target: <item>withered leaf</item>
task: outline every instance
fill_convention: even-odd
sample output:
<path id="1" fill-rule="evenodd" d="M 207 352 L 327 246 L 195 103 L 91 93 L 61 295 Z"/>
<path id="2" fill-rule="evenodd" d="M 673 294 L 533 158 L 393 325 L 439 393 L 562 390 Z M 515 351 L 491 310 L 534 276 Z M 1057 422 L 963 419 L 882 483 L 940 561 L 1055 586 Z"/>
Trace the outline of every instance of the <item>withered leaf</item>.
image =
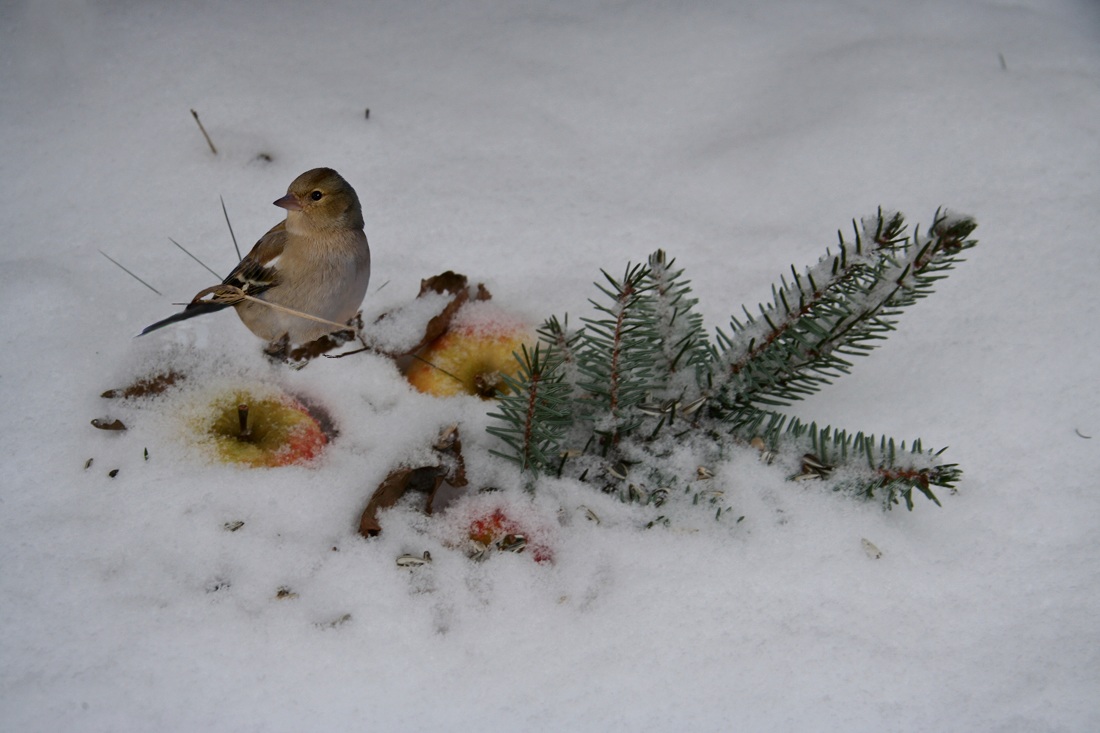
<path id="1" fill-rule="evenodd" d="M 423 336 L 414 346 L 399 353 L 392 353 L 391 356 L 397 357 L 415 354 L 447 331 L 455 315 L 464 304 L 471 300 L 483 301 L 491 299 L 491 294 L 483 284 L 478 284 L 475 291 L 471 291 L 467 276 L 451 271 L 422 280 L 417 298 L 430 294 L 448 295 L 452 297 L 440 312 L 431 318 L 425 327 Z M 383 313 L 376 322 L 389 317 L 392 313 Z"/>
<path id="2" fill-rule="evenodd" d="M 441 467 L 437 465 L 417 467 L 400 467 L 391 472 L 375 491 L 361 517 L 359 531 L 364 537 L 376 536 L 382 531 L 377 516 L 381 510 L 393 506 L 410 488 L 433 493 L 444 480 Z"/>
<path id="3" fill-rule="evenodd" d="M 491 294 L 483 284 L 479 283 L 473 293 L 468 286 L 468 278 L 464 275 L 449 271 L 422 281 L 418 298 L 430 293 L 447 294 L 453 295 L 452 299 L 442 311 L 430 320 L 426 327 L 424 336 L 416 346 L 406 353 L 415 354 L 447 331 L 456 313 L 469 301 L 486 301 L 491 299 Z"/>
<path id="4" fill-rule="evenodd" d="M 442 335 L 449 329 L 450 325 L 459 309 L 469 300 L 468 292 L 464 289 L 454 294 L 452 299 L 441 312 L 428 321 L 423 338 L 411 349 L 406 353 L 415 354 Z"/>
<path id="5" fill-rule="evenodd" d="M 126 387 L 107 390 L 100 395 L 104 398 L 116 398 L 121 397 L 126 398 L 143 397 L 162 393 L 177 382 L 184 379 L 185 375 L 175 371 L 170 371 L 165 373 L 139 379 Z"/>
<path id="6" fill-rule="evenodd" d="M 408 491 L 412 490 L 428 494 L 425 509 L 430 515 L 436 492 L 445 482 L 454 488 L 468 485 L 457 426 L 450 426 L 444 430 L 433 446 L 433 452 L 438 460 L 430 464 L 416 467 L 402 466 L 393 470 L 373 493 L 361 517 L 359 531 L 364 537 L 374 537 L 382 531 L 377 515 L 381 510 L 393 506 Z"/>
<path id="7" fill-rule="evenodd" d="M 440 294 L 448 293 L 453 295 L 467 290 L 468 278 L 464 275 L 449 270 L 439 275 L 431 277 L 421 280 L 421 285 L 418 297 L 432 292 Z"/>

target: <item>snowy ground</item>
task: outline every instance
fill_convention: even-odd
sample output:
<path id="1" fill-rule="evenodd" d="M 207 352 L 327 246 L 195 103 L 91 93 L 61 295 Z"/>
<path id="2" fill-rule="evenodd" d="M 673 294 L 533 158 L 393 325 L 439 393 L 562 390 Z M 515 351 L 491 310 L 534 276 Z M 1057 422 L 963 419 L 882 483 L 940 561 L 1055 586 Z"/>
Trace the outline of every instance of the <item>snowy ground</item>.
<path id="1" fill-rule="evenodd" d="M 653 3 L 159 3 L 41 0 L 0 6 L 0 216 L 5 226 L 1 271 L 0 728 L 12 731 L 458 730 L 464 728 L 559 730 L 1087 731 L 1100 729 L 1100 450 L 1095 274 L 1100 266 L 1100 9 L 1086 0 L 696 3 L 676 10 Z M 941 203 L 976 216 L 981 243 L 963 267 L 904 318 L 900 333 L 846 378 L 796 410 L 805 418 L 944 445 L 967 472 L 958 495 L 893 513 L 795 483 L 744 455 L 716 469 L 739 526 L 681 510 L 673 530 L 640 530 L 645 514 L 568 485 L 543 494 L 525 511 L 548 524 L 556 562 L 540 565 L 519 554 L 475 564 L 441 544 L 455 518 L 427 522 L 407 508 L 390 513 L 383 536 L 367 542 L 354 531 L 366 497 L 393 466 L 416 452 L 439 426 L 459 419 L 471 446 L 488 446 L 481 403 L 414 394 L 387 361 L 373 356 L 317 363 L 296 374 L 266 365 L 253 338 L 230 313 L 135 341 L 130 336 L 211 282 L 208 274 L 167 242 L 172 236 L 223 273 L 235 262 L 217 198 L 223 194 L 238 235 L 248 245 L 280 217 L 272 202 L 298 173 L 321 164 L 339 169 L 363 199 L 376 268 L 368 312 L 404 302 L 424 277 L 452 268 L 488 283 L 497 303 L 536 321 L 552 313 L 584 314 L 599 267 L 614 271 L 662 246 L 687 267 L 711 327 L 765 296 L 780 271 L 814 261 L 849 219 L 887 205 L 924 224 Z M 275 383 L 327 404 L 343 430 L 318 467 L 247 471 L 213 464 L 186 440 L 188 406 L 229 385 Z M 117 406 L 98 393 L 171 364 L 192 373 L 185 388 L 161 399 Z M 423 573 L 396 570 L 395 556 L 430 549 L 436 561 Z M 507 466 L 480 461 L 476 478 L 499 484 L 515 480 Z M 159 298 L 105 261 L 101 248 L 166 294 Z M 131 426 L 123 435 L 98 432 L 87 422 L 109 413 Z M 188 109 L 198 109 L 220 152 L 207 150 Z M 583 503 L 606 517 L 598 528 L 574 510 Z M 860 549 L 864 536 L 885 552 L 876 562 Z"/>

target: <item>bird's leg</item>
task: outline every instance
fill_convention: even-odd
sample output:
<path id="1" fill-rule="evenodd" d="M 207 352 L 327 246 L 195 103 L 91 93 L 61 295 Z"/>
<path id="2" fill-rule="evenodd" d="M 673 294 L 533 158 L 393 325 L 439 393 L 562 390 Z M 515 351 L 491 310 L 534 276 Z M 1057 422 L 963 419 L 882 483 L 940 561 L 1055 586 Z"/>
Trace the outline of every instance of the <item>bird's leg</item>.
<path id="1" fill-rule="evenodd" d="M 289 339 L 286 333 L 283 336 L 270 342 L 264 349 L 265 355 L 274 361 L 285 362 L 288 360 L 289 345 Z"/>

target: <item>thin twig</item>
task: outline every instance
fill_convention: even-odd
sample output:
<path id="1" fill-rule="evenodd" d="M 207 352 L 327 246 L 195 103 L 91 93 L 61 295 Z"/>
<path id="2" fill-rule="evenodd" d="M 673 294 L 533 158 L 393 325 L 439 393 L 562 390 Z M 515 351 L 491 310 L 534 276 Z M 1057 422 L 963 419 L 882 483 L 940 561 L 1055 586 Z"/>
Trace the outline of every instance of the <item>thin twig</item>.
<path id="1" fill-rule="evenodd" d="M 238 243 L 232 228 L 223 197 L 219 196 L 225 219 L 238 257 L 239 262 L 242 258 Z"/>
<path id="2" fill-rule="evenodd" d="M 170 237 L 169 236 L 169 241 L 198 263 L 219 280 L 225 279 L 221 276 L 180 244 Z"/>
<path id="3" fill-rule="evenodd" d="M 450 372 L 417 354 L 409 354 L 412 358 L 419 361 L 453 379 L 461 384 L 464 384 L 463 380 Z"/>
<path id="4" fill-rule="evenodd" d="M 217 150 L 201 121 L 197 112 L 193 108 L 190 111 L 210 148 L 213 154 L 217 156 Z"/>
<path id="5" fill-rule="evenodd" d="M 121 269 L 139 282 L 144 285 L 158 295 L 163 295 L 162 293 L 139 277 L 128 269 L 101 250 L 98 252 Z"/>
<path id="6" fill-rule="evenodd" d="M 348 330 L 348 325 L 335 322 L 282 306 L 278 304 L 263 300 L 247 294 L 240 288 L 227 284 L 221 284 L 205 289 L 195 296 L 191 303 L 197 303 L 202 298 L 208 295 L 212 295 L 211 302 L 229 305 L 234 305 L 242 301 L 248 301 L 255 302 L 291 315 L 336 327 L 341 330 Z"/>

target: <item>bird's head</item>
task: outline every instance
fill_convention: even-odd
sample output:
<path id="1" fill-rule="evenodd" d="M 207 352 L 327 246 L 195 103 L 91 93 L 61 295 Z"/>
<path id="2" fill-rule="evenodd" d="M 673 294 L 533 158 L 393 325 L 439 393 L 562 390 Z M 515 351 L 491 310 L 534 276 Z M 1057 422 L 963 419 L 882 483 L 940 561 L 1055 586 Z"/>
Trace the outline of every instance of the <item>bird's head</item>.
<path id="1" fill-rule="evenodd" d="M 338 229 L 362 229 L 364 225 L 360 204 L 354 189 L 334 170 L 327 168 L 317 168 L 306 172 L 297 177 L 288 188 L 287 194 L 273 203 L 288 210 L 287 229 L 305 232 Z"/>

